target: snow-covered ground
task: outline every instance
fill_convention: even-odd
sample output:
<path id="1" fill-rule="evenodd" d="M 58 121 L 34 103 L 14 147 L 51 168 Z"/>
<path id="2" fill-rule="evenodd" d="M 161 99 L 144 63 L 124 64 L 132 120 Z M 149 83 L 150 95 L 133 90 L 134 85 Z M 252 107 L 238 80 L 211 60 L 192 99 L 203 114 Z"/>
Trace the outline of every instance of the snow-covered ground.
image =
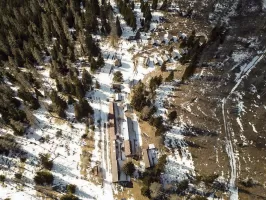
<path id="1" fill-rule="evenodd" d="M 262 0 L 262 4 L 263 6 L 262 7 L 265 12 L 266 8 L 266 0 Z"/>
<path id="2" fill-rule="evenodd" d="M 0 198 L 23 199 L 23 195 L 27 199 L 38 199 L 35 193 L 33 179 L 35 172 L 42 168 L 41 167 L 38 159 L 40 153 L 49 153 L 53 162 L 52 172 L 54 176 L 53 186 L 56 186 L 60 191 L 64 191 L 65 186 L 68 184 L 75 184 L 77 187 L 76 195 L 81 199 L 94 199 L 102 195 L 102 190 L 100 185 L 96 185 L 85 180 L 80 173 L 80 163 L 81 147 L 83 143 L 81 137 L 85 132 L 85 125 L 80 123 L 72 123 L 65 121 L 55 122 L 58 120 L 50 115 L 43 107 L 33 113 L 38 121 L 36 127 L 31 128 L 26 138 L 21 138 L 17 139 L 23 148 L 25 152 L 27 152 L 28 157 L 23 168 L 23 173 L 22 182 L 26 185 L 19 187 L 14 185 L 14 173 L 19 172 L 21 164 L 19 160 L 14 158 L 11 160 L 10 165 L 11 170 L 7 170 L 3 172 L 8 178 L 4 185 L 8 186 L 0 190 Z M 56 131 L 62 131 L 62 135 L 60 137 L 56 137 Z M 45 142 L 40 142 L 40 138 L 45 138 Z M 3 159 L 8 159 L 8 157 L 3 156 Z M 33 195 L 30 198 L 27 194 Z"/>
<path id="3" fill-rule="evenodd" d="M 28 157 L 23 167 L 23 186 L 14 182 L 14 174 L 20 170 L 21 163 L 19 159 L 1 156 L 0 160 L 0 164 L 8 162 L 10 166 L 9 169 L 1 169 L 0 174 L 5 174 L 7 178 L 3 186 L 0 186 L 0 198 L 8 198 L 21 200 L 24 199 L 39 199 L 36 193 L 33 180 L 35 173 L 41 168 L 38 157 L 40 153 L 49 153 L 54 164 L 51 171 L 54 176 L 54 181 L 53 186 L 58 188 L 61 193 L 65 192 L 65 186 L 68 184 L 76 184 L 76 195 L 81 199 L 91 199 L 110 200 L 114 199 L 113 194 L 113 190 L 109 149 L 109 139 L 106 124 L 108 120 L 109 106 L 109 101 L 114 95 L 112 88 L 113 71 L 122 71 L 124 81 L 122 91 L 125 98 L 124 102 L 129 103 L 128 95 L 132 89 L 132 84 L 144 79 L 145 75 L 155 70 L 155 66 L 150 66 L 146 67 L 143 63 L 139 62 L 135 65 L 134 55 L 141 52 L 143 46 L 148 44 L 149 33 L 145 34 L 141 34 L 142 43 L 140 44 L 135 41 L 128 41 L 128 36 L 134 36 L 135 34 L 130 27 L 128 27 L 117 9 L 114 1 L 110 2 L 120 19 L 123 32 L 116 48 L 110 46 L 110 44 L 102 40 L 100 46 L 106 63 L 99 73 L 95 74 L 95 78 L 100 83 L 100 88 L 86 94 L 87 98 L 94 110 L 94 120 L 95 124 L 94 139 L 94 150 L 92 151 L 91 164 L 88 168 L 91 169 L 100 163 L 100 166 L 103 173 L 103 184 L 97 184 L 89 180 L 93 178 L 92 174 L 88 173 L 86 179 L 81 174 L 81 164 L 80 157 L 82 153 L 82 147 L 85 143 L 81 137 L 85 132 L 85 124 L 58 119 L 50 114 L 44 105 L 34 113 L 37 120 L 36 126 L 31 128 L 27 136 L 19 138 L 19 142 L 27 153 Z M 167 159 L 166 172 L 164 177 L 165 181 L 182 180 L 173 174 L 179 173 L 181 177 L 194 170 L 193 164 L 191 157 L 184 144 L 180 155 L 178 151 L 171 155 Z M 159 88 L 156 103 L 158 107 L 158 114 L 163 116 L 166 120 L 166 111 L 163 107 L 162 100 L 170 94 L 172 86 L 166 85 Z M 42 73 L 44 81 L 44 87 L 55 89 L 55 81 L 49 77 L 49 70 L 45 69 Z M 174 126 L 172 130 L 167 133 L 166 142 L 173 137 L 182 143 L 182 137 L 178 132 L 180 128 Z M 134 114 L 132 120 L 134 129 L 138 138 L 139 145 L 142 146 L 141 130 L 138 124 L 137 116 Z M 164 15 L 158 11 L 152 13 L 153 17 L 150 30 L 156 28 L 159 23 L 159 18 Z M 140 26 L 139 20 L 143 15 L 139 9 L 140 4 L 136 3 L 134 11 L 136 12 L 138 29 Z M 70 105 L 66 112 L 68 118 L 73 119 L 74 115 L 74 107 Z M 118 68 L 114 66 L 115 57 L 121 57 L 122 66 Z M 60 137 L 56 136 L 57 131 L 63 132 Z M 43 103 L 49 104 L 52 102 L 46 99 Z M 45 142 L 40 141 L 41 138 L 45 138 Z"/>
<path id="4" fill-rule="evenodd" d="M 184 180 L 188 178 L 188 175 L 195 175 L 194 166 L 191 154 L 188 150 L 186 143 L 184 141 L 184 137 L 183 132 L 186 124 L 182 123 L 182 118 L 180 118 L 180 123 L 173 125 L 171 129 L 165 133 L 165 139 L 164 143 L 166 147 L 174 150 L 173 154 L 167 156 L 167 162 L 165 166 L 165 173 L 161 177 L 163 184 L 166 185 L 172 183 L 177 183 Z M 165 107 L 170 103 L 172 99 L 168 96 L 174 94 L 173 90 L 175 86 L 169 83 L 165 83 L 159 87 L 156 91 L 156 96 L 155 105 L 157 108 L 157 116 L 162 116 L 165 122 L 167 121 L 167 117 L 168 111 Z"/>
<path id="5" fill-rule="evenodd" d="M 240 67 L 240 72 L 236 74 L 236 80 L 235 78 L 236 83 L 232 89 L 227 97 L 223 99 L 222 104 L 222 111 L 224 124 L 224 128 L 226 136 L 226 151 L 228 155 L 230 163 L 231 171 L 229 185 L 230 195 L 230 199 L 233 200 L 237 200 L 238 198 L 238 188 L 236 187 L 237 171 L 237 153 L 235 149 L 234 148 L 234 134 L 227 121 L 226 109 L 226 103 L 232 94 L 235 94 L 239 96 L 239 93 L 237 92 L 236 91 L 238 87 L 244 78 L 246 78 L 254 67 L 265 57 L 266 50 L 265 50 L 261 52 L 260 52 L 254 57 L 253 57 L 249 63 L 246 63 L 241 66 Z M 243 127 L 239 117 L 236 120 L 239 125 L 241 129 L 241 131 L 243 131 Z M 253 124 L 249 124 L 251 125 L 254 132 L 256 132 L 256 130 Z M 241 101 L 240 100 L 238 105 L 243 108 L 245 106 L 241 105 Z M 241 139 L 245 140 L 245 139 L 242 134 Z M 243 55 L 242 59 L 246 57 L 244 56 Z M 242 61 L 240 58 L 238 61 Z"/>

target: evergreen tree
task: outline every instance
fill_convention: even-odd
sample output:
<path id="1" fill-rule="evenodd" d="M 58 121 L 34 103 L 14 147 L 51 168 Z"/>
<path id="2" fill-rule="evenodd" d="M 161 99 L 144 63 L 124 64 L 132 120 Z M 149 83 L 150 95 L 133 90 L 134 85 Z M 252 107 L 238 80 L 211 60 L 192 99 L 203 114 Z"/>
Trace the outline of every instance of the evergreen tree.
<path id="1" fill-rule="evenodd" d="M 158 1 L 159 0 L 153 0 L 152 3 L 152 9 L 155 10 L 157 9 Z"/>
<path id="2" fill-rule="evenodd" d="M 168 7 L 168 1 L 166 0 L 164 0 L 162 5 L 160 9 L 160 10 L 164 10 L 165 11 Z"/>
<path id="3" fill-rule="evenodd" d="M 150 7 L 148 4 L 146 10 L 144 14 L 145 14 L 145 21 L 148 22 L 146 21 L 150 22 L 152 18 L 151 9 L 150 11 Z"/>
<path id="4" fill-rule="evenodd" d="M 134 1 L 132 1 L 131 4 L 131 9 L 134 10 L 135 6 Z"/>
<path id="5" fill-rule="evenodd" d="M 139 112 L 146 106 L 150 106 L 150 104 L 148 100 L 145 95 L 145 91 L 144 84 L 140 82 L 134 87 L 133 91 L 133 95 L 131 101 L 131 106 L 136 110 Z"/>
<path id="6" fill-rule="evenodd" d="M 124 80 L 123 79 L 123 75 L 120 71 L 116 71 L 118 72 L 115 72 L 113 78 L 113 82 L 123 82 Z"/>
<path id="7" fill-rule="evenodd" d="M 91 0 L 91 7 L 94 12 L 95 15 L 99 16 L 100 14 L 100 10 L 99 1 L 97 0 Z"/>
<path id="8" fill-rule="evenodd" d="M 85 91 L 83 87 L 83 86 L 80 81 L 77 81 L 75 84 L 75 92 L 76 96 L 78 99 L 82 99 L 85 95 Z"/>
<path id="9" fill-rule="evenodd" d="M 172 81 L 174 78 L 174 72 L 172 70 L 169 75 L 167 76 L 169 77 L 166 77 L 165 81 L 168 82 Z"/>
<path id="10" fill-rule="evenodd" d="M 136 34 L 135 39 L 137 40 L 141 39 L 141 37 L 140 30 L 138 30 Z"/>
<path id="11" fill-rule="evenodd" d="M 120 23 L 118 16 L 116 19 L 116 23 L 117 35 L 119 37 L 121 37 L 122 33 L 122 31 Z"/>
<path id="12" fill-rule="evenodd" d="M 38 49 L 34 47 L 32 54 L 36 61 L 36 62 L 40 64 L 42 61 L 41 53 Z"/>
<path id="13" fill-rule="evenodd" d="M 103 58 L 101 54 L 100 53 L 97 59 L 97 68 L 101 68 L 104 67 L 105 63 Z"/>
<path id="14" fill-rule="evenodd" d="M 84 69 L 82 75 L 82 82 L 84 86 L 84 87 L 86 90 L 90 90 L 92 85 L 92 78 L 90 74 L 89 74 L 87 70 Z"/>
<path id="15" fill-rule="evenodd" d="M 162 63 L 161 70 L 163 72 L 167 71 L 166 70 L 166 63 L 165 61 Z"/>
<path id="16" fill-rule="evenodd" d="M 126 174 L 130 176 L 132 176 L 136 169 L 135 170 L 135 166 L 132 162 L 128 162 L 125 164 L 124 165 L 122 169 L 124 172 Z"/>

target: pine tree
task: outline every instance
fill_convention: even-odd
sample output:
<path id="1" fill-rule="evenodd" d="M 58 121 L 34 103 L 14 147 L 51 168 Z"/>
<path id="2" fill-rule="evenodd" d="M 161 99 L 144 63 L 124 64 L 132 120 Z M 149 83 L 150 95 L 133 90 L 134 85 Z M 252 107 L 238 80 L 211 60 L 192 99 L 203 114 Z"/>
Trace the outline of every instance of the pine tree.
<path id="1" fill-rule="evenodd" d="M 110 34 L 111 30 L 111 27 L 109 23 L 105 20 L 104 26 L 105 32 L 106 34 Z"/>
<path id="2" fill-rule="evenodd" d="M 102 53 L 100 53 L 97 60 L 97 68 L 101 68 L 104 67 L 105 63 L 103 58 L 101 54 Z"/>
<path id="3" fill-rule="evenodd" d="M 140 4 L 141 12 L 144 12 L 144 0 L 140 0 L 141 6 Z"/>
<path id="4" fill-rule="evenodd" d="M 168 1 L 166 0 L 164 0 L 162 5 L 160 9 L 161 10 L 166 10 L 168 6 Z"/>
<path id="5" fill-rule="evenodd" d="M 76 96 L 78 99 L 82 99 L 85 95 L 85 92 L 83 86 L 80 81 L 77 81 L 75 84 L 75 90 Z"/>
<path id="6" fill-rule="evenodd" d="M 152 15 L 150 10 L 150 6 L 148 5 L 145 12 L 145 21 L 148 22 L 146 21 L 150 22 L 152 18 Z"/>
<path id="7" fill-rule="evenodd" d="M 132 162 L 128 162 L 125 164 L 124 165 L 122 169 L 124 172 L 126 174 L 130 176 L 132 176 L 135 171 L 135 166 Z"/>
<path id="8" fill-rule="evenodd" d="M 100 14 L 100 10 L 99 1 L 97 0 L 91 0 L 91 4 L 92 10 L 93 10 L 95 15 L 99 16 Z"/>
<path id="9" fill-rule="evenodd" d="M 116 23 L 117 35 L 119 37 L 121 37 L 122 33 L 122 31 L 120 23 L 118 16 L 116 19 Z"/>
<path id="10" fill-rule="evenodd" d="M 175 72 L 171 71 L 168 77 L 166 77 L 165 81 L 168 82 L 172 81 L 174 78 L 174 73 Z"/>
<path id="11" fill-rule="evenodd" d="M 153 0 L 152 5 L 152 9 L 155 10 L 157 9 L 158 4 L 158 0 Z"/>
<path id="12" fill-rule="evenodd" d="M 32 54 L 35 59 L 37 62 L 38 63 L 40 64 L 42 62 L 41 53 L 38 49 L 34 47 Z"/>
<path id="13" fill-rule="evenodd" d="M 84 87 L 86 90 L 90 90 L 92 85 L 92 78 L 90 74 L 89 74 L 87 70 L 84 69 L 82 75 L 82 82 L 84 86 Z"/>
<path id="14" fill-rule="evenodd" d="M 141 39 L 141 37 L 140 30 L 138 30 L 136 34 L 135 39 L 137 40 Z"/>
<path id="15" fill-rule="evenodd" d="M 161 67 L 161 71 L 164 72 L 166 71 L 166 62 L 163 62 Z"/>
<path id="16" fill-rule="evenodd" d="M 132 1 L 131 4 L 131 9 L 134 10 L 135 6 L 134 1 Z"/>

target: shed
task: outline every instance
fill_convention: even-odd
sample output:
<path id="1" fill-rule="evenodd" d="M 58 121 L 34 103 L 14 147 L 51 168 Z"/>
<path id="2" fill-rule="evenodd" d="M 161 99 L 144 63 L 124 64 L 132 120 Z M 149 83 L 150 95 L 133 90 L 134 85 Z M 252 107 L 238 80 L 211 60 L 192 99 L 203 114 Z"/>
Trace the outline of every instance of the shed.
<path id="1" fill-rule="evenodd" d="M 154 61 L 153 58 L 149 57 L 148 57 L 146 62 L 146 66 L 154 65 Z"/>
<path id="2" fill-rule="evenodd" d="M 185 49 L 181 49 L 180 52 L 181 55 L 183 55 L 187 53 L 187 50 Z"/>
<path id="3" fill-rule="evenodd" d="M 149 144 L 148 147 L 150 149 L 155 149 L 155 148 L 154 144 Z"/>
<path id="4" fill-rule="evenodd" d="M 169 42 L 168 37 L 168 33 L 164 34 L 162 37 L 161 35 L 160 41 L 161 39 L 161 43 L 167 44 Z"/>
<path id="5" fill-rule="evenodd" d="M 180 32 L 179 35 L 180 38 L 182 39 L 186 39 L 187 37 L 188 36 L 184 33 Z"/>
<path id="6" fill-rule="evenodd" d="M 115 96 L 115 101 L 122 101 L 122 94 L 120 93 L 116 93 Z"/>
<path id="7" fill-rule="evenodd" d="M 176 42 L 178 42 L 178 37 L 177 36 L 173 36 L 171 40 L 171 41 Z"/>
<path id="8" fill-rule="evenodd" d="M 168 35 L 168 40 L 171 41 L 172 41 L 173 37 L 173 35 L 169 34 Z"/>
<path id="9" fill-rule="evenodd" d="M 161 66 L 162 65 L 164 61 L 163 61 L 162 57 L 159 56 L 155 59 L 158 61 L 158 65 Z"/>
<path id="10" fill-rule="evenodd" d="M 158 65 L 159 64 L 157 59 L 155 55 L 153 59 L 155 65 Z"/>
<path id="11" fill-rule="evenodd" d="M 160 44 L 159 40 L 153 40 L 152 44 L 156 46 L 159 46 Z"/>
<path id="12" fill-rule="evenodd" d="M 147 151 L 150 164 L 151 167 L 155 166 L 158 162 L 157 151 L 157 149 L 155 148 L 150 148 L 152 149 L 148 149 Z"/>
<path id="13" fill-rule="evenodd" d="M 128 112 L 129 111 L 130 113 L 131 109 L 131 108 L 129 104 L 125 104 L 124 107 L 124 112 Z"/>
<path id="14" fill-rule="evenodd" d="M 163 55 L 162 57 L 163 61 L 167 62 L 169 60 L 169 56 L 167 55 Z"/>
<path id="15" fill-rule="evenodd" d="M 179 51 L 177 50 L 173 50 L 171 54 L 172 58 L 175 59 L 180 59 L 182 57 Z"/>

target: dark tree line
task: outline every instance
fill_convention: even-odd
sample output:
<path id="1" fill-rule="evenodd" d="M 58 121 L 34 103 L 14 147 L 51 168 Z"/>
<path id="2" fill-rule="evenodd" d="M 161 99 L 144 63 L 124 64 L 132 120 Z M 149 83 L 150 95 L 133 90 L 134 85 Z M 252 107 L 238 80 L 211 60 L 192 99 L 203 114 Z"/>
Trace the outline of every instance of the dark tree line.
<path id="1" fill-rule="evenodd" d="M 152 17 L 151 11 L 150 8 L 149 2 L 145 2 L 142 0 L 141 1 L 141 5 L 140 7 L 143 14 L 143 17 L 146 19 L 141 21 L 141 25 L 143 26 L 145 31 L 148 31 L 149 30 Z M 153 6 L 155 6 L 154 4 Z"/>
<path id="2" fill-rule="evenodd" d="M 207 48 L 211 45 L 214 44 L 218 45 L 223 43 L 225 39 L 228 32 L 228 30 L 225 26 L 221 25 L 221 26 L 218 25 L 213 28 L 211 32 L 210 33 L 208 42 L 204 41 L 201 45 L 200 43 L 200 39 L 196 37 L 195 31 L 193 31 L 188 39 L 184 39 L 180 45 L 181 48 L 186 47 L 188 48 L 188 53 L 180 59 L 180 63 L 184 64 L 189 61 L 189 65 L 186 69 L 184 73 L 182 78 L 182 82 L 183 82 L 191 76 L 193 75 L 198 65 L 198 62 L 205 48 Z"/>
<path id="3" fill-rule="evenodd" d="M 60 97 L 59 92 L 68 95 L 68 103 L 72 104 L 75 103 L 75 97 L 79 100 L 83 99 L 87 90 L 92 90 L 92 77 L 86 70 L 82 74 L 82 79 L 79 78 L 79 73 L 73 65 L 79 56 L 87 57 L 92 73 L 105 65 L 98 43 L 93 37 L 94 34 L 109 34 L 111 30 L 109 19 L 112 9 L 109 3 L 103 0 L 100 6 L 98 0 L 78 0 L 74 1 L 64 0 L 57 0 L 35 1 L 31 0 L 17 1 L 2 0 L 0 3 L 0 21 L 1 25 L 0 34 L 0 111 L 1 115 L 0 124 L 12 128 L 16 134 L 22 135 L 32 120 L 33 116 L 30 110 L 37 110 L 40 106 L 39 97 L 44 97 L 40 91 L 43 86 L 42 79 L 38 70 L 45 64 L 49 63 L 50 71 L 50 77 L 56 80 L 57 91 L 52 91 L 49 95 L 52 100 L 52 104 L 49 108 L 49 111 L 57 113 L 60 117 L 65 117 L 65 110 L 67 106 L 66 100 Z M 11 90 L 7 82 L 17 87 L 17 91 Z M 43 88 L 46 94 L 53 88 Z"/>
<path id="4" fill-rule="evenodd" d="M 136 30 L 137 25 L 136 24 L 136 20 L 132 7 L 133 9 L 132 3 L 131 5 L 128 1 L 118 0 L 118 7 L 125 20 L 127 24 L 128 25 L 134 29 L 132 30 Z"/>

